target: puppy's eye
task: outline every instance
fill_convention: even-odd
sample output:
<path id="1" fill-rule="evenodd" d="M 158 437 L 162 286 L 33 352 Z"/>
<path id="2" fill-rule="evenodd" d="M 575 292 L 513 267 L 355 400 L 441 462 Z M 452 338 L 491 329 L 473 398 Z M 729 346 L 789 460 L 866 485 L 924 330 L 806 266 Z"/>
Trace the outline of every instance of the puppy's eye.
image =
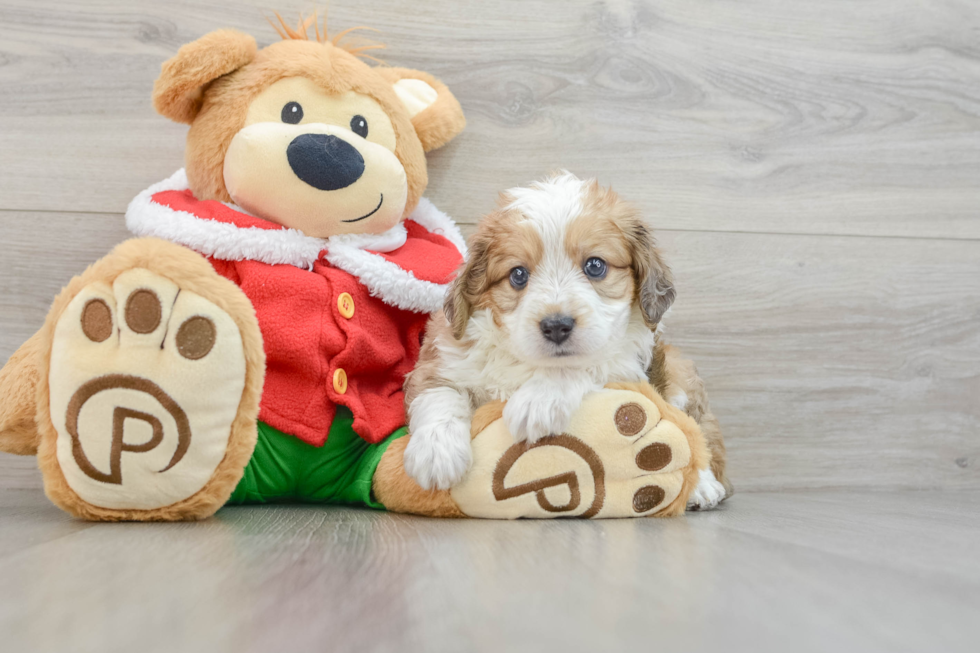
<path id="1" fill-rule="evenodd" d="M 509 278 L 510 283 L 514 289 L 521 290 L 527 285 L 529 278 L 529 271 L 524 267 L 519 266 L 512 269 Z"/>
<path id="2" fill-rule="evenodd" d="M 296 102 L 289 102 L 282 108 L 281 117 L 282 122 L 290 124 L 298 124 L 302 119 L 304 114 L 301 105 Z"/>
<path id="3" fill-rule="evenodd" d="M 605 261 L 597 257 L 591 257 L 584 263 L 583 270 L 587 277 L 593 280 L 601 280 L 605 278 L 607 273 L 607 265 Z"/>
<path id="4" fill-rule="evenodd" d="M 368 134 L 368 125 L 366 119 L 360 115 L 356 115 L 351 119 L 350 126 L 351 130 L 363 138 L 366 138 Z"/>

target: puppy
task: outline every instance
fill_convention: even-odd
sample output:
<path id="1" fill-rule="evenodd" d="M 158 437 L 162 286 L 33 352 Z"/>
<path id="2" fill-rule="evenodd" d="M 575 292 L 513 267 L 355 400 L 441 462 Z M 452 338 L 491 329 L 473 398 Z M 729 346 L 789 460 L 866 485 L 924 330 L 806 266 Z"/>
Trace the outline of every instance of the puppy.
<path id="1" fill-rule="evenodd" d="M 425 489 L 447 489 L 459 481 L 471 464 L 470 421 L 474 409 L 492 400 L 505 400 L 504 419 L 515 440 L 533 442 L 549 434 L 562 433 L 585 395 L 613 382 L 649 380 L 662 395 L 700 423 L 712 453 L 711 469 L 703 471 L 690 505 L 698 509 L 711 509 L 726 496 L 724 446 L 718 423 L 710 411 L 703 383 L 692 362 L 682 359 L 677 350 L 660 342 L 661 320 L 676 296 L 670 271 L 661 258 L 648 222 L 611 190 L 563 172 L 544 181 L 503 193 L 498 209 L 483 219 L 471 239 L 469 259 L 447 296 L 444 311 L 430 318 L 419 362 L 406 381 L 406 399 L 412 436 L 404 455 L 405 471 Z"/>

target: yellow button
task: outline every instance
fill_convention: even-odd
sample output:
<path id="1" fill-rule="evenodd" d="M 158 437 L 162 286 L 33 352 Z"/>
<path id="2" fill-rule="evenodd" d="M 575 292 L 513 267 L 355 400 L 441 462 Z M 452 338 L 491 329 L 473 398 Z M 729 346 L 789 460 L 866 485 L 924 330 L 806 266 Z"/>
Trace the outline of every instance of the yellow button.
<path id="1" fill-rule="evenodd" d="M 340 313 L 344 318 L 349 319 L 354 315 L 355 309 L 353 298 L 349 293 L 344 292 L 338 296 L 338 308 Z"/>
<path id="2" fill-rule="evenodd" d="M 333 383 L 335 391 L 340 394 L 344 394 L 347 390 L 348 382 L 347 375 L 344 369 L 339 368 L 334 372 L 333 379 Z"/>

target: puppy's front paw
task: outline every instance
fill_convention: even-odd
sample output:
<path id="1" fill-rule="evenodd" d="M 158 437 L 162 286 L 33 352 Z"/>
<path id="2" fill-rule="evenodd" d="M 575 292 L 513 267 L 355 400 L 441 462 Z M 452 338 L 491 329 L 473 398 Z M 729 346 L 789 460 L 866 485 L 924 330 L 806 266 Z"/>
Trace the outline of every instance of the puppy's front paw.
<path id="1" fill-rule="evenodd" d="M 456 421 L 442 423 L 437 427 L 422 428 L 413 433 L 404 453 L 404 467 L 407 474 L 425 490 L 437 489 L 446 490 L 459 482 L 470 466 L 472 459 L 470 444 L 469 424 Z"/>
<path id="2" fill-rule="evenodd" d="M 546 436 L 561 434 L 567 429 L 569 418 L 575 407 L 566 405 L 565 398 L 558 396 L 550 397 L 523 389 L 517 391 L 505 405 L 503 417 L 514 440 L 518 442 L 525 441 L 533 443 Z"/>
<path id="3" fill-rule="evenodd" d="M 688 509 L 698 511 L 710 510 L 716 507 L 725 497 L 725 488 L 715 477 L 710 468 L 699 471 L 699 481 L 697 486 L 690 496 L 687 505 Z"/>

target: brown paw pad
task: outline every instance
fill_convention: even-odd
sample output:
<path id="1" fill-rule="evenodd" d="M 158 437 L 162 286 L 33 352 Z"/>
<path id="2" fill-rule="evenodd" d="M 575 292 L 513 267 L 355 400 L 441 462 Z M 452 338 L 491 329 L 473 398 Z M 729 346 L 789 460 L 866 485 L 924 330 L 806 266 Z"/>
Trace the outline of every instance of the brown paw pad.
<path id="1" fill-rule="evenodd" d="M 156 330 L 161 323 L 162 315 L 162 309 L 160 301 L 155 292 L 148 289 L 140 289 L 133 292 L 129 297 L 126 304 L 125 313 L 126 323 L 132 331 L 141 334 L 149 334 Z"/>
<path id="2" fill-rule="evenodd" d="M 186 320 L 180 327 L 176 336 L 176 343 L 178 351 L 184 358 L 191 360 L 197 360 L 206 356 L 214 346 L 216 339 L 216 329 L 214 323 L 208 318 L 201 316 L 195 316 Z"/>
<path id="3" fill-rule="evenodd" d="M 641 406 L 636 403 L 628 403 L 619 407 L 615 414 L 614 420 L 618 431 L 624 436 L 631 437 L 640 433 L 647 423 L 647 417 L 646 413 Z"/>
<path id="4" fill-rule="evenodd" d="M 91 299 L 86 303 L 81 315 L 81 321 L 82 331 L 88 339 L 94 342 L 103 342 L 111 336 L 113 330 L 112 311 L 103 299 Z"/>
<path id="5" fill-rule="evenodd" d="M 642 449 L 637 455 L 635 460 L 637 466 L 642 470 L 652 472 L 658 471 L 666 467 L 671 462 L 673 457 L 671 448 L 666 443 L 653 443 Z"/>
<path id="6" fill-rule="evenodd" d="M 636 491 L 633 497 L 633 508 L 636 513 L 645 513 L 655 508 L 664 500 L 665 492 L 661 487 L 654 485 L 649 485 L 643 487 Z"/>

